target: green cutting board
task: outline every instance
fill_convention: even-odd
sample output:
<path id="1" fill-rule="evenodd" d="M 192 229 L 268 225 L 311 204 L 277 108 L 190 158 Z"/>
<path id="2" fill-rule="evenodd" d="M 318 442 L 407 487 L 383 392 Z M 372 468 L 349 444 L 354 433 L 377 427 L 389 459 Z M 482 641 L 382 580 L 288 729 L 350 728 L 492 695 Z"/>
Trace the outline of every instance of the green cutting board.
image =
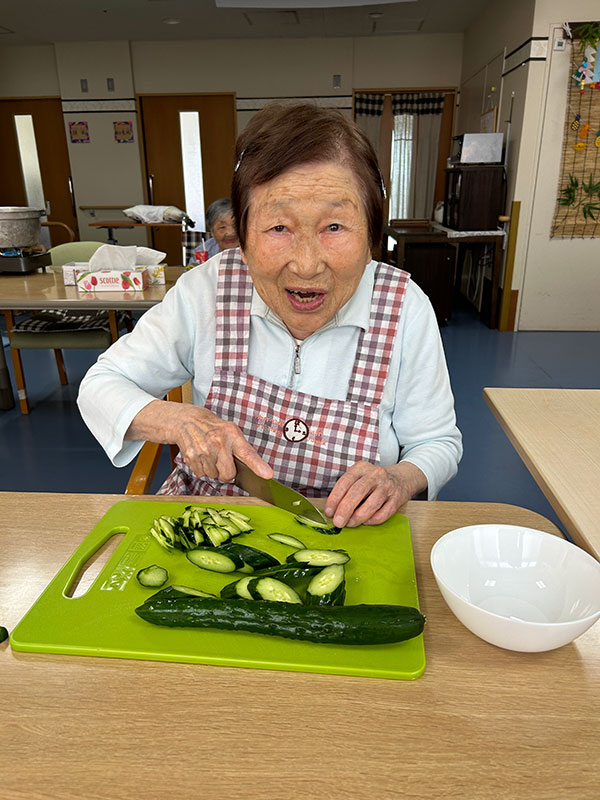
<path id="1" fill-rule="evenodd" d="M 218 594 L 222 587 L 238 577 L 239 573 L 224 575 L 197 568 L 179 551 L 167 552 L 148 533 L 153 520 L 160 515 L 180 516 L 187 503 L 151 501 L 122 501 L 115 504 L 95 526 L 10 635 L 11 644 L 14 650 L 196 663 L 404 679 L 417 679 L 425 669 L 423 636 L 395 644 L 360 646 L 334 646 L 237 631 L 156 627 L 138 617 L 133 610 L 155 591 L 141 586 L 135 577 L 138 570 L 155 562 L 169 571 L 169 583 L 190 586 Z M 405 517 L 398 514 L 382 525 L 345 529 L 337 536 L 323 535 L 297 523 L 291 514 L 271 506 L 234 506 L 251 518 L 255 530 L 236 539 L 267 551 L 283 562 L 293 550 L 266 537 L 269 532 L 282 532 L 298 537 L 306 546 L 326 549 L 345 548 L 352 557 L 346 568 L 347 604 L 386 603 L 419 607 L 409 524 Z M 85 563 L 116 533 L 126 534 L 90 587 L 80 596 L 69 597 L 69 591 Z M 223 503 L 201 503 L 223 508 Z"/>

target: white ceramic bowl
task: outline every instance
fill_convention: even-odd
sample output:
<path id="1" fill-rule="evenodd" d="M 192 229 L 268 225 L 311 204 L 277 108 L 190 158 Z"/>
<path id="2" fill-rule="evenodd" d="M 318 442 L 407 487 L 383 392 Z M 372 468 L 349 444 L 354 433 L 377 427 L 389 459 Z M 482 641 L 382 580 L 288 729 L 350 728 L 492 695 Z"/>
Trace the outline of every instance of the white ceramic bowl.
<path id="1" fill-rule="evenodd" d="M 466 627 L 485 641 L 506 649 L 527 652 L 537 652 L 555 649 L 572 641 L 590 627 L 600 616 L 600 563 L 580 548 L 563 539 L 541 531 L 511 525 L 489 524 L 459 528 L 444 535 L 435 544 L 431 553 L 431 564 L 439 588 L 449 608 Z"/>

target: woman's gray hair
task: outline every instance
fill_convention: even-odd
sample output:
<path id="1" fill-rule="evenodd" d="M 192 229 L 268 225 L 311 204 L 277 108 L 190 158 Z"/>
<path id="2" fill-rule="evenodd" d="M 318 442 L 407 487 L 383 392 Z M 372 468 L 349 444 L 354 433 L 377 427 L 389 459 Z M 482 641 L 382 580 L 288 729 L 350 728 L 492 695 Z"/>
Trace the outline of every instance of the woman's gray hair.
<path id="1" fill-rule="evenodd" d="M 206 210 L 206 224 L 209 231 L 212 231 L 214 225 L 220 217 L 230 214 L 233 210 L 231 200 L 228 198 L 220 198 L 212 203 Z"/>

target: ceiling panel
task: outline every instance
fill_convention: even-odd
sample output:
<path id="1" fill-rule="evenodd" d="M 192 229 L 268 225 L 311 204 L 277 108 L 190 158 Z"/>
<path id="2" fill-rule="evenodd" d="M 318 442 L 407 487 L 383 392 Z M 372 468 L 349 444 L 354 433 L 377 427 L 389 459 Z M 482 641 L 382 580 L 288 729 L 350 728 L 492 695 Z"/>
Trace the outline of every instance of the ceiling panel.
<path id="1" fill-rule="evenodd" d="M 107 41 L 111 40 L 154 41 L 248 38 L 354 37 L 407 33 L 461 33 L 480 13 L 491 0 L 416 0 L 412 2 L 389 2 L 340 8 L 301 8 L 298 3 L 277 0 L 280 9 L 232 8 L 217 8 L 214 0 L 27 0 L 23 2 L 3 3 L 0 7 L 0 46 L 68 41 Z"/>

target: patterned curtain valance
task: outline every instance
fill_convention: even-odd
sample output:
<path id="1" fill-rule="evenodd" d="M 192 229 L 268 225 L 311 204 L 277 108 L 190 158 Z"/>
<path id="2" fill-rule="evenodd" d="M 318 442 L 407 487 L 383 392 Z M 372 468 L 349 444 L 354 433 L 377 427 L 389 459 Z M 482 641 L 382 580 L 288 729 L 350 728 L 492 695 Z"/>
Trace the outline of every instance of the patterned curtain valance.
<path id="1" fill-rule="evenodd" d="M 444 94 L 431 92 L 407 92 L 392 94 L 392 107 L 394 116 L 406 114 L 418 115 L 433 114 L 439 114 L 443 113 L 444 103 Z"/>
<path id="2" fill-rule="evenodd" d="M 355 116 L 382 116 L 384 101 L 384 94 L 358 93 L 355 96 Z"/>

